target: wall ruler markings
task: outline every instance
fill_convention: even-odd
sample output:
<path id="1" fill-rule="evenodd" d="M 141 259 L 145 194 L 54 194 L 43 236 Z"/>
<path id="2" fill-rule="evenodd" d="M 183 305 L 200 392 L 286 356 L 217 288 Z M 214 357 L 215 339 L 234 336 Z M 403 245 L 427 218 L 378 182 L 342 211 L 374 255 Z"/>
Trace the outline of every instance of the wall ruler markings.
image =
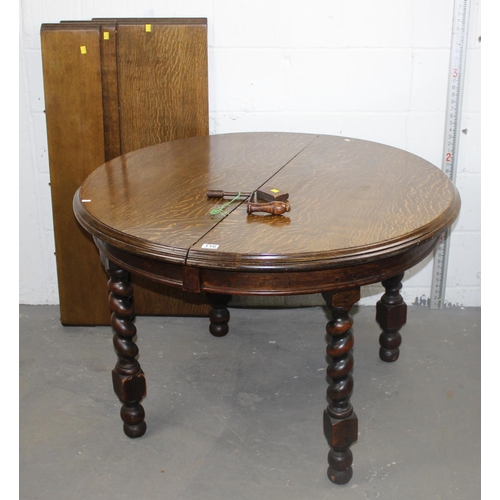
<path id="1" fill-rule="evenodd" d="M 448 84 L 448 93 L 445 120 L 444 148 L 442 162 L 442 170 L 454 184 L 456 180 L 456 176 L 460 131 L 460 124 L 462 108 L 463 86 L 470 5 L 470 0 L 455 0 L 453 18 Z M 442 236 L 435 252 L 433 268 L 430 305 L 431 309 L 440 309 L 444 307 L 444 303 L 450 238 L 450 228 Z"/>

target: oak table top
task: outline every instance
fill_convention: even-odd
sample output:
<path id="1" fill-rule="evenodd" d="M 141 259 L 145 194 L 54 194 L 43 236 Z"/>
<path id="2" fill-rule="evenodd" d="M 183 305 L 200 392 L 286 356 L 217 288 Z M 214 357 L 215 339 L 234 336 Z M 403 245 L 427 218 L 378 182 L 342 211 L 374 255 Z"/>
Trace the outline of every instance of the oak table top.
<path id="1" fill-rule="evenodd" d="M 215 336 L 227 335 L 229 316 L 227 306 L 231 295 L 277 295 L 322 293 L 333 316 L 326 329 L 332 339 L 326 351 L 330 357 L 328 398 L 330 402 L 325 412 L 325 434 L 330 446 L 328 477 L 335 483 L 346 483 L 352 475 L 350 445 L 357 439 L 357 419 L 349 401 L 352 390 L 352 319 L 347 312 L 359 298 L 359 287 L 380 281 L 387 291 L 377 305 L 377 320 L 382 328 L 380 358 L 392 362 L 399 356 L 400 329 L 406 320 L 406 306 L 399 292 L 404 271 L 421 261 L 437 244 L 441 235 L 457 219 L 461 201 L 455 186 L 438 168 L 421 158 L 400 149 L 353 138 L 309 134 L 260 132 L 214 135 L 174 141 L 144 148 L 111 160 L 92 172 L 74 196 L 74 211 L 79 223 L 94 236 L 102 261 L 109 274 L 110 303 L 118 362 L 113 372 L 114 388 L 123 405 L 122 412 L 125 434 L 135 438 L 145 433 L 144 411 L 140 402 L 145 393 L 144 375 L 136 359 L 138 349 L 131 336 L 133 315 L 132 292 L 126 273 L 135 273 L 188 291 L 206 293 L 211 304 L 210 331 Z M 288 193 L 289 211 L 279 215 L 247 212 L 248 199 L 243 194 L 236 200 L 206 197 L 211 188 L 238 193 L 275 190 Z M 224 212 L 213 214 L 212 209 L 224 207 Z"/>

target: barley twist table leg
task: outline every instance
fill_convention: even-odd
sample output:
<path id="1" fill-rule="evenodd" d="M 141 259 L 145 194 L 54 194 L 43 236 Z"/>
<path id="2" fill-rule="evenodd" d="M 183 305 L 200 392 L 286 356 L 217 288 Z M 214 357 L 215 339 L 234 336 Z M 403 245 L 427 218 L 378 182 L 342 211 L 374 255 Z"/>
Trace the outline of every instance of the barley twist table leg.
<path id="1" fill-rule="evenodd" d="M 379 354 L 380 359 L 386 362 L 396 361 L 399 356 L 399 348 L 402 339 L 399 331 L 406 322 L 407 314 L 407 306 L 400 293 L 404 272 L 381 282 L 385 289 L 385 293 L 376 304 L 376 319 L 383 331 L 379 338 L 380 347 Z"/>
<path id="2" fill-rule="evenodd" d="M 110 278 L 108 282 L 109 296 L 109 304 L 112 312 L 111 317 L 111 325 L 114 333 L 113 342 L 118 358 L 116 365 L 112 372 L 112 377 L 114 390 L 119 399 L 123 403 L 120 414 L 123 422 L 124 433 L 131 438 L 141 437 L 146 432 L 145 413 L 140 401 L 146 396 L 146 389 L 145 376 L 138 361 L 136 360 L 139 350 L 133 339 L 136 334 L 136 328 L 132 321 L 135 314 L 131 299 L 133 293 L 132 286 L 128 280 L 128 273 L 104 257 L 105 268 Z"/>
<path id="3" fill-rule="evenodd" d="M 332 318 L 327 325 L 326 330 L 331 339 L 327 347 L 327 354 L 331 361 L 328 367 L 327 374 L 331 382 L 327 391 L 329 403 L 324 413 L 324 430 L 330 449 L 328 457 L 329 468 L 327 473 L 330 480 L 337 484 L 346 484 L 352 477 L 352 466 L 353 458 L 350 446 L 357 440 L 358 430 L 358 421 L 350 400 L 353 389 L 353 381 L 352 372 L 354 360 L 351 350 L 354 344 L 354 339 L 352 331 L 353 319 L 349 314 L 350 308 L 360 299 L 360 292 L 358 287 L 357 289 L 339 292 L 322 293 L 324 298 L 331 312 Z"/>

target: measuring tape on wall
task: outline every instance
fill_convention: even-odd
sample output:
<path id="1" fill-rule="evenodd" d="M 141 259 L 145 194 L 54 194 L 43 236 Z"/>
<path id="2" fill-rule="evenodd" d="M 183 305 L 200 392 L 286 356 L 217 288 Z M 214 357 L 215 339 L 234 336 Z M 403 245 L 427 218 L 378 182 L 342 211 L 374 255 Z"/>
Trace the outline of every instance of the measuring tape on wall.
<path id="1" fill-rule="evenodd" d="M 442 170 L 454 184 L 455 183 L 458 157 L 463 90 L 463 85 L 470 5 L 470 0 L 455 0 L 453 17 L 451 47 L 448 83 L 448 91 L 445 126 L 444 149 L 442 163 Z M 450 230 L 449 229 L 442 235 L 435 253 L 434 258 L 430 304 L 430 309 L 440 309 L 444 307 L 445 289 L 446 285 Z"/>

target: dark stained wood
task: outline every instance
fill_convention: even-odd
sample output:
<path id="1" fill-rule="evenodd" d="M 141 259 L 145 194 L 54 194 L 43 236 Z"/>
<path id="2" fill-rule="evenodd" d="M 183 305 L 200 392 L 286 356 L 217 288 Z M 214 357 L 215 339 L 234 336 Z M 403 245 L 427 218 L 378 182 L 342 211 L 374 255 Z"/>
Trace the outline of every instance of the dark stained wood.
<path id="1" fill-rule="evenodd" d="M 112 246 L 95 237 L 96 246 L 109 258 L 134 274 L 139 274 L 151 280 L 186 290 L 213 293 L 237 295 L 285 295 L 312 294 L 331 290 L 333 287 L 341 289 L 375 283 L 391 277 L 396 273 L 411 268 L 425 258 L 434 248 L 440 238 L 434 238 L 403 253 L 385 257 L 374 255 L 372 261 L 355 261 L 349 266 L 342 266 L 330 269 L 289 271 L 280 270 L 276 271 L 248 272 L 244 271 L 238 272 L 215 269 L 200 269 L 189 266 L 181 266 L 160 260 L 145 257 L 127 252 Z"/>
<path id="2" fill-rule="evenodd" d="M 140 365 L 136 358 L 140 352 L 133 339 L 136 334 L 136 327 L 132 321 L 135 315 L 134 307 L 132 303 L 133 290 L 128 278 L 128 273 L 108 260 L 105 256 L 101 256 L 104 266 L 110 277 L 108 282 L 109 296 L 109 305 L 112 312 L 111 317 L 111 325 L 114 333 L 113 342 L 118 358 L 116 365 L 112 372 L 113 386 L 116 394 L 122 403 L 121 414 L 125 434 L 132 438 L 140 437 L 146 432 L 145 413 L 140 401 L 146 396 L 146 386 L 145 377 Z"/>
<path id="3" fill-rule="evenodd" d="M 247 214 L 263 213 L 267 213 L 273 215 L 281 215 L 285 213 L 291 211 L 291 207 L 288 201 L 273 201 L 269 202 L 247 202 Z"/>
<path id="4" fill-rule="evenodd" d="M 209 315 L 210 323 L 209 330 L 212 335 L 216 337 L 226 336 L 229 330 L 228 323 L 230 319 L 230 313 L 227 306 L 232 297 L 230 295 L 220 294 L 214 294 L 208 293 L 207 297 L 212 308 Z"/>
<path id="5" fill-rule="evenodd" d="M 323 293 L 324 298 L 333 318 L 328 322 L 326 330 L 331 339 L 327 347 L 327 355 L 331 360 L 327 370 L 327 375 L 330 381 L 327 393 L 329 403 L 324 412 L 324 432 L 330 447 L 328 458 L 329 467 L 327 473 L 330 480 L 337 484 L 346 484 L 352 477 L 352 467 L 353 458 L 350 446 L 357 440 L 358 430 L 358 421 L 350 400 L 354 385 L 352 373 L 354 362 L 352 351 L 354 344 L 354 339 L 352 331 L 353 319 L 349 312 L 352 307 L 360 298 L 360 287 L 344 291 Z"/>
<path id="6" fill-rule="evenodd" d="M 336 137 L 320 136 L 271 178 L 268 184 L 278 186 L 290 193 L 291 212 L 279 218 L 253 218 L 248 216 L 244 206 L 232 212 L 226 220 L 192 246 L 189 252 L 188 263 L 208 267 L 241 268 L 246 265 L 251 270 L 259 267 L 274 268 L 303 265 L 309 267 L 328 266 L 343 259 L 344 254 L 349 261 L 355 256 L 368 256 L 373 252 L 387 252 L 413 245 L 440 231 L 441 224 L 449 224 L 457 215 L 460 203 L 454 187 L 440 170 L 421 158 L 398 149 L 366 141 Z M 219 244 L 216 250 L 202 249 L 205 243 Z"/>
<path id="7" fill-rule="evenodd" d="M 400 273 L 390 278 L 381 282 L 386 291 L 376 305 L 376 320 L 384 331 L 380 334 L 379 341 L 380 345 L 379 356 L 381 360 L 388 362 L 396 361 L 399 356 L 399 349 L 402 339 L 399 331 L 406 322 L 407 316 L 407 306 L 403 298 L 400 293 L 404 273 Z"/>
<path id="8" fill-rule="evenodd" d="M 89 219 L 94 234 L 104 240 L 116 241 L 116 245 L 124 249 L 178 263 L 184 263 L 191 246 L 219 224 L 225 215 L 211 217 L 210 210 L 221 205 L 220 200 L 206 197 L 207 186 L 224 184 L 228 190 L 240 189 L 248 191 L 264 182 L 277 170 L 307 146 L 316 136 L 310 135 L 274 133 L 262 133 L 255 136 L 248 134 L 235 134 L 199 137 L 152 146 L 127 154 L 108 162 L 90 175 L 82 186 L 75 202 L 83 209 L 76 214 Z M 231 213 L 242 204 L 242 200 L 227 207 L 226 212 Z M 93 201 L 81 203 L 82 198 Z M 246 214 L 245 204 L 241 210 Z"/>
<path id="9" fill-rule="evenodd" d="M 398 149 L 365 141 L 336 137 L 293 134 L 257 133 L 253 134 L 232 134 L 175 141 L 141 150 L 109 162 L 89 177 L 81 187 L 79 198 L 93 200 L 83 205 L 76 198 L 77 214 L 99 238 L 123 249 L 159 259 L 209 269 L 239 270 L 326 269 L 396 254 L 437 236 L 456 218 L 461 203 L 455 188 L 441 171 L 421 158 Z M 207 186 L 221 185 L 221 178 L 228 190 L 252 191 L 267 185 L 279 185 L 290 194 L 291 211 L 279 217 L 252 217 L 247 214 L 245 203 L 233 203 L 225 209 L 228 216 L 210 217 L 210 210 L 218 205 L 216 200 L 206 197 Z M 189 175 L 185 175 L 187 165 L 193 165 Z"/>
<path id="10" fill-rule="evenodd" d="M 41 28 L 42 51 L 50 170 L 61 322 L 66 325 L 86 325 L 109 324 L 109 311 L 103 300 L 105 295 L 102 286 L 107 279 L 91 239 L 71 215 L 72 196 L 88 174 L 107 161 L 133 149 L 174 139 L 208 134 L 207 20 L 203 18 L 184 19 L 158 18 L 131 19 L 107 18 L 82 21 L 63 21 L 57 24 L 44 24 Z M 141 277 L 134 277 L 136 314 L 189 315 L 208 315 L 210 309 L 199 294 L 193 294 L 152 283 Z M 152 25 L 146 44 L 142 44 L 146 23 Z M 154 69 L 147 66 L 155 58 Z M 154 54 L 140 53 L 154 49 Z M 80 47 L 85 47 L 85 54 L 81 54 Z"/>
<path id="11" fill-rule="evenodd" d="M 275 133 L 248 133 L 194 138 L 148 147 L 112 160 L 90 174 L 74 197 L 74 212 L 81 225 L 92 235 L 105 263 L 121 289 L 127 288 L 123 272 L 128 271 L 152 281 L 199 294 L 205 293 L 211 305 L 209 332 L 216 336 L 227 335 L 230 316 L 227 306 L 232 295 L 289 295 L 321 292 L 331 313 L 326 329 L 331 339 L 327 347 L 329 387 L 327 391 L 328 405 L 324 413 L 324 430 L 330 449 L 328 456 L 328 476 L 335 484 L 346 484 L 352 477 L 352 453 L 350 448 L 358 436 L 358 420 L 350 400 L 353 389 L 353 321 L 348 312 L 360 298 L 360 286 L 382 281 L 386 292 L 377 305 L 377 320 L 382 328 L 380 357 L 385 361 L 394 361 L 399 353 L 400 329 L 406 320 L 406 306 L 399 291 L 404 272 L 425 258 L 437 244 L 441 235 L 457 217 L 460 207 L 460 198 L 454 186 L 441 171 L 424 160 L 401 150 L 365 141 L 337 137 Z M 223 186 L 229 192 L 268 190 L 275 185 L 287 193 L 294 210 L 278 215 L 247 214 L 247 200 L 213 199 L 206 195 L 211 186 Z M 131 332 L 118 334 L 122 363 L 133 365 L 134 346 L 125 342 Z M 135 388 L 125 399 L 120 378 L 114 381 L 118 397 L 138 403 L 141 391 Z M 214 216 L 209 213 L 217 205 L 225 210 Z M 138 410 L 134 422 L 143 423 L 143 412 Z M 132 312 L 122 313 L 126 325 Z M 115 291 L 115 295 L 128 297 L 128 293 Z"/>
<path id="12" fill-rule="evenodd" d="M 289 193 L 284 192 L 276 187 L 267 188 L 260 189 L 255 192 L 256 198 L 260 200 L 269 201 L 287 201 L 289 197 Z"/>

